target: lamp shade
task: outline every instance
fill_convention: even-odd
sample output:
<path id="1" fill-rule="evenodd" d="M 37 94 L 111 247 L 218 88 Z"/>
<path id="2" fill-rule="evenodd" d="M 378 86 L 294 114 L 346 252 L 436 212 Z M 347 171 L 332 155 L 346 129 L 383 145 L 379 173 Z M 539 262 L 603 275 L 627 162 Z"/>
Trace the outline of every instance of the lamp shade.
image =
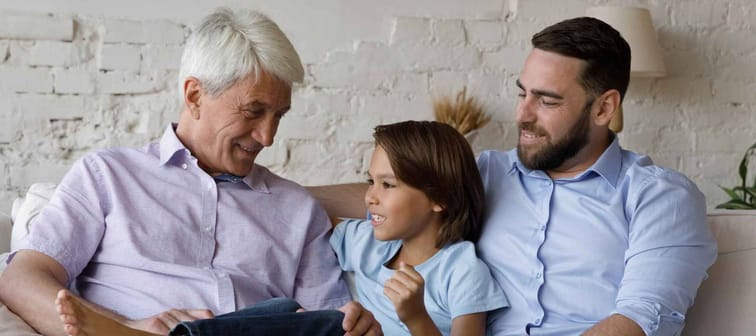
<path id="1" fill-rule="evenodd" d="M 630 46 L 631 50 L 631 76 L 636 77 L 661 77 L 665 75 L 666 71 L 662 56 L 661 48 L 657 40 L 656 32 L 653 26 L 649 10 L 645 8 L 624 7 L 616 6 L 598 6 L 596 7 L 589 7 L 586 11 L 587 16 L 596 18 L 605 22 L 620 32 Z"/>

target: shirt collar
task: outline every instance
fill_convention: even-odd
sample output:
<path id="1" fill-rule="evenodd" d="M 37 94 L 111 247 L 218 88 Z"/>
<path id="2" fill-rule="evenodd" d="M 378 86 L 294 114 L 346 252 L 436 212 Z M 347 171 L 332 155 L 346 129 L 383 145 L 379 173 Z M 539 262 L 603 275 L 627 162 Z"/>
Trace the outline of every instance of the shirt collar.
<path id="1" fill-rule="evenodd" d="M 621 149 L 616 135 L 612 134 L 613 140 L 594 164 L 583 172 L 568 180 L 581 180 L 588 174 L 595 173 L 602 177 L 613 187 L 615 187 L 618 179 L 622 164 Z M 517 150 L 513 150 L 509 152 L 511 165 L 506 174 L 512 174 L 519 170 L 524 175 L 535 176 L 545 178 L 549 178 L 547 174 L 543 171 L 537 170 L 532 170 L 524 166 L 517 154 Z"/>
<path id="2" fill-rule="evenodd" d="M 175 132 L 178 123 L 170 123 L 166 129 L 159 143 L 160 158 L 159 162 L 161 167 L 171 163 L 186 163 L 187 159 L 191 154 L 177 136 Z M 252 190 L 264 193 L 270 193 L 266 180 L 268 173 L 266 169 L 255 164 L 249 174 L 240 180 Z M 178 153 L 186 153 L 182 160 L 178 157 Z"/>
<path id="3" fill-rule="evenodd" d="M 188 154 L 188 151 L 175 134 L 175 130 L 177 126 L 177 123 L 172 123 L 167 126 L 159 143 L 160 158 L 159 162 L 160 166 L 164 166 L 176 156 L 176 154 L 182 151 L 186 151 Z"/>
<path id="4" fill-rule="evenodd" d="M 621 147 L 620 149 L 618 137 L 612 133 L 613 139 L 609 146 L 605 150 L 596 162 L 584 172 L 574 179 L 577 179 L 589 172 L 595 172 L 607 181 L 612 187 L 616 187 L 617 180 L 618 180 L 622 164 Z"/>

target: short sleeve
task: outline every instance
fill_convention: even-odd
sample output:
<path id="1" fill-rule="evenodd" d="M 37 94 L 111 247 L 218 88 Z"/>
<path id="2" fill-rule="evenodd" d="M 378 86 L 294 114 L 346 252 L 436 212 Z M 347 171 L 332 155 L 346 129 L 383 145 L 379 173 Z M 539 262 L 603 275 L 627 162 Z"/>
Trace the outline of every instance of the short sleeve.
<path id="1" fill-rule="evenodd" d="M 98 163 L 100 158 L 94 153 L 86 156 L 77 162 L 65 176 L 59 185 L 48 203 L 33 220 L 29 234 L 19 241 L 15 251 L 26 249 L 38 251 L 54 259 L 66 270 L 69 284 L 77 277 L 90 262 L 100 243 L 105 231 L 105 217 L 107 213 L 108 201 L 107 193 L 101 182 L 101 176 Z"/>
<path id="2" fill-rule="evenodd" d="M 334 229 L 330 239 L 331 246 L 335 252 L 342 270 L 347 271 L 354 271 L 364 251 L 355 248 L 356 246 L 365 247 L 370 239 L 372 239 L 372 229 L 366 220 L 345 220 L 338 224 Z"/>
<path id="3" fill-rule="evenodd" d="M 446 262 L 453 266 L 447 288 L 449 309 L 452 319 L 461 315 L 491 311 L 509 306 L 508 300 L 504 292 L 494 280 L 487 265 L 476 256 L 473 244 L 468 242 L 454 244 L 456 248 L 450 254 Z"/>

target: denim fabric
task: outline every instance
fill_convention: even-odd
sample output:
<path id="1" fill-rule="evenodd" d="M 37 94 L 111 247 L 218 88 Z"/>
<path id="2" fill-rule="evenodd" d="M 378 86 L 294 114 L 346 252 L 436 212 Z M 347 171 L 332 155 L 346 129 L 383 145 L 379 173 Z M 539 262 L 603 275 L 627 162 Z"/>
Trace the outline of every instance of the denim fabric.
<path id="1" fill-rule="evenodd" d="M 329 310 L 298 312 L 295 311 L 302 307 L 294 300 L 282 298 L 275 298 L 243 309 L 235 312 L 218 316 L 212 319 L 206 319 L 180 323 L 168 334 L 174 336 L 222 336 L 226 335 L 243 336 L 273 335 L 312 336 L 320 336 L 343 335 L 344 331 L 341 326 L 344 317 L 343 313 L 337 310 Z"/>

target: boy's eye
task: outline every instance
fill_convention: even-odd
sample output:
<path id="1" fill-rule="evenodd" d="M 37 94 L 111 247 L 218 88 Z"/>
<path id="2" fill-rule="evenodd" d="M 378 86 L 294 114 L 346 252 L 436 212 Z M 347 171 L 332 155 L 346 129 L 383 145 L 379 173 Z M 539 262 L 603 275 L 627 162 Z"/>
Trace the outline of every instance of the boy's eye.
<path id="1" fill-rule="evenodd" d="M 370 178 L 366 180 L 368 185 L 372 186 L 373 184 L 374 186 L 374 180 Z"/>
<path id="2" fill-rule="evenodd" d="M 521 99 L 524 99 L 526 96 L 527 95 L 523 92 L 519 92 L 517 96 Z"/>
<path id="3" fill-rule="evenodd" d="M 383 182 L 382 185 L 383 188 L 387 188 L 386 189 L 395 187 L 396 186 L 387 182 Z"/>

